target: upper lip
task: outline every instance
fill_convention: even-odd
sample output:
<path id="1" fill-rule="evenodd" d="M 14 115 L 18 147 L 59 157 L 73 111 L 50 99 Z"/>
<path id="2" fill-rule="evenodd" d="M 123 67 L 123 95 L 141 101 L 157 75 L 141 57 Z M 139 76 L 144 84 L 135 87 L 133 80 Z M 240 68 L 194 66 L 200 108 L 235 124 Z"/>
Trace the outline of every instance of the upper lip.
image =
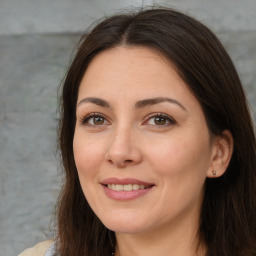
<path id="1" fill-rule="evenodd" d="M 126 178 L 122 179 L 114 177 L 113 177 L 105 179 L 101 183 L 102 185 L 115 184 L 125 185 L 128 184 L 135 184 L 147 186 L 152 186 L 155 184 L 147 182 L 131 178 Z"/>

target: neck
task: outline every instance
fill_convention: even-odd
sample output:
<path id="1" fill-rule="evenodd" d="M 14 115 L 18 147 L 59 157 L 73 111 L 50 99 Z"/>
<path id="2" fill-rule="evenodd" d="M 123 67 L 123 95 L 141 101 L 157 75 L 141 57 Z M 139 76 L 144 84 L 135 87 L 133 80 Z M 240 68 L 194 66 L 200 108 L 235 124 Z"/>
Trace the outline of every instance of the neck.
<path id="1" fill-rule="evenodd" d="M 152 256 L 166 255 L 175 256 L 206 256 L 206 251 L 205 246 L 202 245 L 198 246 L 199 242 L 197 234 L 199 221 L 195 226 L 194 218 L 189 219 L 182 220 L 176 221 L 175 220 L 174 224 L 157 228 L 159 229 L 132 234 L 116 233 L 117 245 L 116 252 L 115 256 L 145 256 L 143 255 Z"/>

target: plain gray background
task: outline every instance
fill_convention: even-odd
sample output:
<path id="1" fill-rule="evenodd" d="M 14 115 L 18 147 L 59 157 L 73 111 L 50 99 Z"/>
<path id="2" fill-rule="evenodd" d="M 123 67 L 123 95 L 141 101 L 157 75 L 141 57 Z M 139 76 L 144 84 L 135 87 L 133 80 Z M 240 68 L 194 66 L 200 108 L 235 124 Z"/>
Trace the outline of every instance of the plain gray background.
<path id="1" fill-rule="evenodd" d="M 89 0 L 0 0 L 0 168 L 0 256 L 15 256 L 24 249 L 52 236 L 54 206 L 60 186 L 60 170 L 56 152 L 57 104 L 57 88 L 71 59 L 71 54 L 80 35 L 92 22 L 103 16 L 114 13 L 120 9 L 158 4 L 175 8 L 184 11 L 206 24 L 216 33 L 228 50 L 237 68 L 245 88 L 252 109 L 256 109 L 256 0 L 177 0 L 155 1 Z"/>

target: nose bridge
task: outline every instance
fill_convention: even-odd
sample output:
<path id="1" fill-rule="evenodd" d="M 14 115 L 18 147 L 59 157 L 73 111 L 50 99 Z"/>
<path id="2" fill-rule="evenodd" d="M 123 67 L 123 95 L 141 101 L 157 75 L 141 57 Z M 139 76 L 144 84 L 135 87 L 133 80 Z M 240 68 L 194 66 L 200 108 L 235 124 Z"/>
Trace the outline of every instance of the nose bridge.
<path id="1" fill-rule="evenodd" d="M 124 167 L 129 164 L 134 164 L 140 162 L 141 158 L 141 153 L 138 147 L 138 143 L 136 141 L 136 132 L 134 128 L 126 124 L 120 124 L 116 126 L 116 127 L 113 131 L 112 136 L 110 136 L 109 141 L 107 156 L 107 160 L 113 164 L 117 165 L 119 167 Z"/>
<path id="2" fill-rule="evenodd" d="M 128 148 L 130 141 L 131 143 L 132 132 L 130 127 L 123 125 L 117 125 L 117 126 L 113 133 L 111 140 L 112 140 L 110 144 L 112 144 L 112 147 L 115 148 L 120 146 L 122 148 L 119 150 L 126 151 L 124 150 Z"/>

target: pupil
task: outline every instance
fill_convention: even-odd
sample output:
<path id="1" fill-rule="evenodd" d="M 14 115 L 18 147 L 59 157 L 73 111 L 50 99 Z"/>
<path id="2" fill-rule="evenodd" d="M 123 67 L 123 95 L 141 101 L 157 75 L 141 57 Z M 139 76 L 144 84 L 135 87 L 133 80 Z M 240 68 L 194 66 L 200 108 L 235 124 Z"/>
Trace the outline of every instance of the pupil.
<path id="1" fill-rule="evenodd" d="M 156 117 L 155 120 L 155 124 L 159 125 L 163 125 L 167 122 L 166 121 L 164 118 L 160 117 Z"/>
<path id="2" fill-rule="evenodd" d="M 94 120 L 94 124 L 99 125 L 103 124 L 104 121 L 102 117 L 95 117 Z"/>

